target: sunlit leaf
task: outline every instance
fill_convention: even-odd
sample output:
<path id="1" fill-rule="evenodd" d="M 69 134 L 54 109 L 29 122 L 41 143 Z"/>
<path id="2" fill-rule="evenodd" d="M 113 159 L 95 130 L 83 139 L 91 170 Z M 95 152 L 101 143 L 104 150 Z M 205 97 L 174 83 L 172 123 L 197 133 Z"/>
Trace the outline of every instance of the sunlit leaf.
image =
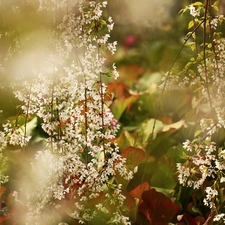
<path id="1" fill-rule="evenodd" d="M 116 140 L 117 143 L 121 150 L 121 151 L 126 148 L 130 146 L 135 147 L 136 147 L 140 148 L 141 146 L 139 142 L 138 141 L 137 136 L 136 138 L 135 134 L 132 134 L 125 130 L 125 131 L 120 134 L 120 135 Z"/>
<path id="2" fill-rule="evenodd" d="M 191 5 L 198 6 L 202 6 L 203 4 L 204 3 L 198 1 L 198 2 L 191 3 L 193 4 Z"/>
<path id="3" fill-rule="evenodd" d="M 28 122 L 27 121 L 26 127 L 27 135 L 31 135 L 33 130 L 37 125 L 37 117 L 35 117 L 32 119 Z"/>
<path id="4" fill-rule="evenodd" d="M 145 153 L 142 149 L 138 148 L 135 148 L 130 146 L 128 147 L 121 152 L 121 156 L 125 158 L 126 158 L 126 164 L 128 165 L 132 165 L 132 167 L 135 167 L 139 165 L 145 157 Z"/>
<path id="5" fill-rule="evenodd" d="M 218 6 L 215 5 L 213 6 L 214 10 L 218 12 L 219 10 Z"/>
<path id="6" fill-rule="evenodd" d="M 115 119 L 119 120 L 121 116 L 129 105 L 132 103 L 134 103 L 136 101 L 138 97 L 136 96 L 130 96 L 132 97 L 124 98 L 119 98 L 115 99 L 111 105 L 111 110 L 115 118 Z"/>
<path id="7" fill-rule="evenodd" d="M 142 137 L 143 143 L 147 143 L 146 142 L 149 138 L 151 134 L 156 134 L 161 131 L 162 131 L 163 127 L 163 123 L 160 121 L 156 119 L 151 119 L 147 120 L 144 124 L 143 122 L 141 129 L 140 127 L 140 131 L 143 133 Z"/>
<path id="8" fill-rule="evenodd" d="M 194 22 L 195 21 L 191 20 L 188 25 L 188 29 L 192 28 L 194 26 Z"/>
<path id="9" fill-rule="evenodd" d="M 159 84 L 161 80 L 161 76 L 162 77 L 160 73 L 150 73 L 152 74 L 148 74 L 140 78 L 136 83 L 136 88 L 140 91 L 146 91 L 151 94 L 155 93 L 158 89 L 158 84 Z"/>
<path id="10" fill-rule="evenodd" d="M 199 136 L 202 132 L 201 130 L 197 130 L 194 134 L 194 138 L 195 137 Z"/>
<path id="11" fill-rule="evenodd" d="M 185 121 L 183 119 L 177 122 L 172 124 L 164 125 L 162 129 L 162 132 L 175 131 L 179 129 L 185 125 Z"/>

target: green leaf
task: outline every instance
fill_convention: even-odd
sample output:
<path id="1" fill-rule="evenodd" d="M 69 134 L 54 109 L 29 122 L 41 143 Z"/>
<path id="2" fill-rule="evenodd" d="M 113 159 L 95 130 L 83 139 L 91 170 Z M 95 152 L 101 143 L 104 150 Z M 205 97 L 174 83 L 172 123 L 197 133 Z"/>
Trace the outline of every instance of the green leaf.
<path id="1" fill-rule="evenodd" d="M 163 126 L 162 132 L 175 131 L 179 129 L 185 125 L 185 121 L 183 119 L 175 123 L 166 125 Z"/>
<path id="2" fill-rule="evenodd" d="M 162 76 L 161 73 L 150 73 L 152 74 L 148 74 L 141 77 L 137 82 L 136 87 L 138 91 L 148 91 L 148 93 L 152 94 L 156 92 L 157 90 L 158 84 L 160 84 Z"/>
<path id="3" fill-rule="evenodd" d="M 142 134 L 142 142 L 143 144 L 146 143 L 149 138 L 151 134 L 157 134 L 157 133 L 162 131 L 163 127 L 163 123 L 160 121 L 156 119 L 151 119 L 147 120 L 147 122 L 143 123 L 141 129 L 140 127 L 140 131 Z"/>
<path id="4" fill-rule="evenodd" d="M 166 156 L 170 158 L 174 163 L 183 163 L 187 160 L 188 156 L 186 153 L 187 153 L 187 150 L 184 149 L 182 145 L 177 145 L 179 146 L 174 146 L 167 151 Z"/>
<path id="5" fill-rule="evenodd" d="M 212 43 L 209 43 L 208 46 L 208 48 L 212 48 Z"/>
<path id="6" fill-rule="evenodd" d="M 111 110 L 115 118 L 115 119 L 119 120 L 122 115 L 127 107 L 132 103 L 134 103 L 137 99 L 139 97 L 135 96 L 131 96 L 127 98 L 122 97 L 117 99 L 114 99 L 116 100 L 112 103 L 111 108 Z"/>
<path id="7" fill-rule="evenodd" d="M 218 5 L 217 7 L 216 5 L 214 6 L 213 7 L 215 11 L 219 11 Z"/>
<path id="8" fill-rule="evenodd" d="M 195 2 L 191 4 L 194 6 L 203 6 L 203 3 L 201 2 Z"/>
<path id="9" fill-rule="evenodd" d="M 187 5 L 185 8 L 180 10 L 178 13 L 181 14 L 181 17 L 189 8 Z"/>
<path id="10" fill-rule="evenodd" d="M 25 121 L 25 116 L 21 115 L 19 117 L 18 115 L 17 124 L 17 125 L 22 126 L 24 125 L 26 120 Z"/>
<path id="11" fill-rule="evenodd" d="M 107 24 L 105 20 L 100 20 L 100 24 L 102 25 L 106 25 Z"/>
<path id="12" fill-rule="evenodd" d="M 195 42 L 188 42 L 184 45 L 187 46 L 189 46 L 193 52 L 195 49 Z"/>
<path id="13" fill-rule="evenodd" d="M 174 189 L 174 188 L 176 185 L 176 183 L 174 179 L 174 171 L 170 168 L 172 167 L 168 165 L 164 163 L 160 165 L 157 165 L 157 170 L 155 170 L 153 175 L 150 181 L 151 186 L 158 187 L 166 189 Z"/>
<path id="14" fill-rule="evenodd" d="M 188 29 L 192 28 L 194 25 L 194 21 L 192 19 L 188 24 Z"/>
<path id="15" fill-rule="evenodd" d="M 104 75 L 108 77 L 112 77 L 114 75 L 110 72 L 107 72 L 103 73 L 100 74 Z"/>
<path id="16" fill-rule="evenodd" d="M 137 141 L 137 137 L 135 137 L 135 134 L 131 134 L 127 131 L 125 131 L 121 133 L 119 137 L 118 137 L 116 141 L 120 149 L 122 150 L 130 146 L 134 147 L 141 148 L 141 146 L 139 142 Z"/>
<path id="17" fill-rule="evenodd" d="M 166 154 L 169 149 L 176 144 L 176 141 L 172 138 L 171 137 L 171 133 L 169 132 L 160 132 L 162 133 L 158 133 L 155 139 L 153 140 L 150 138 L 148 139 L 146 147 L 146 151 L 152 156 L 158 158 L 159 158 L 165 154 Z"/>
<path id="18" fill-rule="evenodd" d="M 216 0 L 212 6 L 215 11 L 219 11 L 219 10 L 218 6 L 220 1 L 218 0 L 217 1 Z"/>
<path id="19" fill-rule="evenodd" d="M 200 136 L 198 135 L 201 134 L 203 132 L 201 130 L 197 130 L 194 134 L 194 137 Z"/>
<path id="20" fill-rule="evenodd" d="M 27 123 L 26 126 L 27 135 L 32 135 L 32 133 L 34 129 L 37 125 L 37 117 L 35 117 Z"/>

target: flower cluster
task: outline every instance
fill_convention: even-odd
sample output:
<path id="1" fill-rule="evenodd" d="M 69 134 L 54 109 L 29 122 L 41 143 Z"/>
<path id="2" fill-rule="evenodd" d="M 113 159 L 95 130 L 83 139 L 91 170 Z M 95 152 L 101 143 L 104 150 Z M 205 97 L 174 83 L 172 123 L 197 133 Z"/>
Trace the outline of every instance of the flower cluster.
<path id="1" fill-rule="evenodd" d="M 7 169 L 7 158 L 4 156 L 3 151 L 7 144 L 7 141 L 6 141 L 4 132 L 0 132 L 0 186 L 8 181 L 9 177 L 6 175 Z"/>
<path id="2" fill-rule="evenodd" d="M 18 195 L 20 204 L 25 203 L 28 209 L 28 214 L 25 223 L 30 223 L 42 224 L 42 220 L 48 221 L 47 213 L 43 213 L 46 206 L 52 205 L 55 210 L 62 207 L 59 201 L 68 199 L 74 203 L 71 207 L 69 216 L 81 223 L 92 220 L 98 212 L 102 211 L 99 206 L 100 203 L 95 206 L 89 206 L 89 201 L 101 198 L 104 192 L 105 213 L 113 216 L 108 223 L 119 224 L 129 224 L 129 218 L 123 215 L 124 208 L 123 203 L 125 199 L 121 192 L 121 186 L 114 181 L 113 176 L 118 174 L 125 179 L 130 180 L 134 173 L 126 168 L 126 159 L 121 157 L 118 146 L 114 141 L 119 127 L 105 102 L 106 86 L 103 82 L 103 77 L 111 73 L 116 80 L 118 74 L 114 64 L 111 71 L 104 67 L 105 59 L 103 52 L 108 51 L 113 55 L 116 48 L 116 42 L 108 44 L 109 34 L 113 27 L 112 18 L 104 19 L 103 10 L 107 5 L 106 1 L 101 2 L 81 0 L 76 6 L 77 10 L 69 9 L 64 0 L 60 6 L 56 5 L 56 9 L 63 8 L 65 3 L 67 8 L 66 13 L 57 27 L 57 32 L 62 35 L 55 40 L 51 40 L 51 44 L 55 41 L 56 50 L 49 57 L 49 61 L 39 71 L 35 71 L 31 79 L 24 81 L 20 90 L 15 91 L 15 97 L 21 101 L 20 114 L 25 118 L 24 123 L 18 127 L 8 123 L 4 125 L 5 131 L 13 133 L 10 137 L 10 144 L 24 146 L 29 140 L 26 131 L 26 124 L 29 118 L 38 117 L 43 121 L 41 126 L 47 136 L 43 149 L 36 154 L 36 158 L 33 163 L 30 176 L 35 178 L 26 192 L 26 196 Z M 40 1 L 41 7 L 46 9 L 48 1 Z M 109 204 L 113 207 L 105 207 Z"/>
<path id="3" fill-rule="evenodd" d="M 189 4 L 190 16 L 191 14 L 194 18 L 195 17 L 200 15 L 200 11 L 197 9 L 196 8 L 196 7 L 191 4 L 190 6 Z"/>
<path id="4" fill-rule="evenodd" d="M 171 71 L 166 73 L 162 80 L 162 84 L 160 86 L 161 89 L 166 90 L 176 90 L 188 87 L 194 88 L 199 87 L 196 91 L 195 102 L 198 102 L 198 104 L 192 103 L 193 109 L 198 108 L 202 113 L 201 117 L 203 118 L 199 121 L 202 131 L 207 133 L 208 136 L 210 136 L 216 132 L 221 128 L 225 128 L 225 109 L 224 105 L 225 87 L 224 77 L 225 69 L 225 39 L 221 38 L 222 39 L 214 39 L 212 45 L 209 45 L 209 49 L 207 49 L 207 54 L 202 52 L 198 54 L 197 58 L 188 63 L 184 70 L 177 74 L 173 74 Z M 211 49 L 213 44 L 213 50 Z M 205 57 L 205 60 L 202 58 Z"/>
<path id="5" fill-rule="evenodd" d="M 214 142 L 203 144 L 194 143 L 188 140 L 183 144 L 184 149 L 191 150 L 191 151 L 193 155 L 189 156 L 187 161 L 183 164 L 179 163 L 177 164 L 177 168 L 179 172 L 179 176 L 178 177 L 180 184 L 191 187 L 198 188 L 204 183 L 208 176 L 209 177 L 214 177 L 215 173 L 215 172 L 218 168 L 214 166 L 214 164 L 216 160 L 216 147 Z"/>
<path id="6" fill-rule="evenodd" d="M 208 206 L 215 213 L 214 221 L 218 221 L 225 218 L 223 213 L 221 213 L 217 207 L 223 199 L 219 199 L 218 194 L 220 192 L 221 186 L 225 181 L 225 165 L 224 161 L 225 157 L 225 150 L 220 149 L 216 148 L 216 143 L 212 142 L 208 140 L 199 143 L 195 141 L 186 140 L 183 144 L 183 148 L 191 152 L 191 154 L 185 163 L 177 163 L 177 169 L 179 173 L 178 178 L 180 184 L 198 189 L 204 185 L 206 185 L 205 192 L 205 197 L 203 201 L 204 205 Z"/>
<path id="7" fill-rule="evenodd" d="M 203 190 L 204 199 L 203 204 L 210 208 L 212 213 L 211 216 L 214 217 L 214 221 L 224 220 L 224 214 L 223 210 L 220 206 L 223 200 L 219 195 L 225 180 L 225 176 L 224 151 L 220 144 L 213 142 L 214 138 L 218 131 L 225 128 L 225 104 L 224 106 L 225 86 L 224 78 L 225 70 L 225 41 L 217 31 L 219 26 L 224 21 L 223 16 L 214 15 L 212 11 L 217 9 L 216 3 L 211 6 L 207 0 L 206 6 L 200 2 L 196 2 L 186 7 L 183 11 L 189 10 L 191 15 L 195 17 L 189 24 L 189 29 L 193 29 L 188 34 L 184 42 L 197 52 L 197 56 L 192 58 L 180 72 L 174 73 L 172 70 L 168 71 L 162 81 L 161 88 L 163 91 L 168 90 L 174 90 L 188 88 L 192 91 L 194 96 L 192 100 L 192 109 L 195 114 L 199 115 L 194 123 L 197 129 L 194 135 L 194 141 L 187 140 L 182 144 L 187 157 L 185 163 L 177 163 L 178 179 L 181 185 Z M 197 34 L 203 28 L 204 43 L 198 43 Z M 201 11 L 203 16 L 199 18 Z"/>

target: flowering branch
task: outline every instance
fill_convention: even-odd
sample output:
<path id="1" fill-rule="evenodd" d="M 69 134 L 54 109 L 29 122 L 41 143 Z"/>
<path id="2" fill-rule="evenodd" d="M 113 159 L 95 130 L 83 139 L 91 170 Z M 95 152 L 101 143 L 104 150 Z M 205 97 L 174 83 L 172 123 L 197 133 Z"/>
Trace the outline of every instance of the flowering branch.
<path id="1" fill-rule="evenodd" d="M 56 2 L 52 8 L 48 1 L 40 1 L 39 13 L 45 10 L 53 10 L 55 16 L 54 20 L 55 28 L 52 42 L 54 47 L 50 53 L 47 63 L 37 71 L 33 72 L 32 86 L 25 79 L 22 89 L 15 92 L 15 96 L 21 101 L 23 112 L 25 116 L 25 129 L 23 134 L 15 133 L 14 139 L 27 136 L 27 128 L 28 116 L 37 117 L 43 121 L 41 126 L 47 137 L 43 142 L 42 149 L 39 149 L 31 163 L 30 174 L 25 175 L 35 180 L 29 181 L 31 190 L 27 190 L 25 183 L 22 189 L 27 191 L 25 197 L 18 189 L 17 198 L 17 203 L 28 209 L 22 223 L 36 224 L 51 223 L 56 217 L 58 208 L 63 208 L 63 203 L 69 201 L 71 213 L 66 216 L 81 223 L 85 223 L 92 220 L 100 213 L 105 212 L 105 222 L 116 224 L 130 224 L 128 216 L 123 215 L 126 210 L 124 206 L 125 198 L 121 192 L 122 185 L 116 182 L 113 175 L 118 174 L 125 179 L 130 180 L 134 173 L 126 168 L 126 159 L 120 156 L 118 144 L 111 142 L 115 138 L 119 128 L 118 124 L 112 126 L 113 115 L 105 103 L 106 85 L 103 81 L 103 77 L 106 73 L 104 66 L 105 61 L 104 52 L 108 51 L 113 55 L 116 49 L 116 42 L 109 43 L 110 32 L 113 28 L 112 18 L 104 19 L 103 10 L 107 6 L 107 1 L 92 1 L 82 0 L 70 9 L 68 1 Z M 89 201 L 97 201 L 103 197 L 105 211 L 98 204 L 90 206 Z M 48 217 L 46 209 L 52 205 L 53 217 Z M 116 79 L 118 74 L 114 65 L 112 73 Z M 10 124 L 5 125 L 5 132 L 11 131 Z M 61 23 L 55 24 L 60 20 L 59 13 L 63 14 Z M 29 140 L 24 141 L 25 146 Z"/>
<path id="2" fill-rule="evenodd" d="M 220 207 L 224 201 L 223 197 L 219 197 L 224 180 L 224 147 L 215 142 L 214 140 L 220 129 L 225 129 L 224 114 L 224 106 L 223 102 L 224 96 L 224 71 L 225 67 L 224 60 L 224 38 L 222 38 L 221 33 L 217 32 L 218 25 L 224 22 L 223 16 L 219 15 L 215 15 L 217 10 L 218 0 L 213 3 L 209 0 L 205 0 L 205 4 L 197 1 L 186 7 L 181 12 L 189 11 L 192 18 L 187 27 L 194 30 L 189 32 L 185 40 L 185 44 L 198 52 L 197 57 L 191 59 L 180 73 L 172 74 L 171 69 L 166 75 L 161 86 L 162 91 L 168 90 L 181 89 L 191 87 L 197 95 L 195 97 L 197 100 L 198 104 L 192 103 L 192 109 L 197 113 L 201 111 L 200 119 L 194 122 L 197 128 L 192 141 L 187 140 L 183 143 L 183 147 L 186 152 L 186 159 L 185 163 L 178 163 L 177 166 L 179 183 L 184 186 L 192 187 L 195 189 L 201 189 L 204 195 L 204 205 L 210 208 L 211 212 L 206 222 L 212 219 L 215 221 L 224 221 L 224 209 Z M 198 33 L 202 30 L 202 43 L 197 42 Z M 186 117 L 187 124 L 191 118 Z M 193 42 L 190 41 L 192 37 Z"/>

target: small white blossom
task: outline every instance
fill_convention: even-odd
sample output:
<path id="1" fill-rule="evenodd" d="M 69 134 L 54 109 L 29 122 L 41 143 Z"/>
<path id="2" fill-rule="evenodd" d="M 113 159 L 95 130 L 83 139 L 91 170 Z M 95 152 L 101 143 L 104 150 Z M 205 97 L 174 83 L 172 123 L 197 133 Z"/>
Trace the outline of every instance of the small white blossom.
<path id="1" fill-rule="evenodd" d="M 192 150 L 192 144 L 190 140 L 186 140 L 183 144 L 183 148 L 191 152 Z"/>
<path id="2" fill-rule="evenodd" d="M 190 6 L 189 4 L 190 15 L 192 15 L 194 17 L 201 15 L 200 14 L 199 10 L 197 9 L 191 4 Z"/>
<path id="3" fill-rule="evenodd" d="M 112 213 L 112 220 L 119 224 L 130 224 L 129 218 L 123 215 L 123 208 L 125 197 L 122 193 L 120 184 L 116 185 L 112 192 L 106 188 L 114 175 L 119 174 L 127 180 L 133 179 L 133 175 L 137 170 L 136 166 L 133 171 L 126 168 L 126 159 L 121 157 L 118 145 L 111 142 L 116 136 L 119 129 L 119 125 L 105 102 L 107 85 L 102 82 L 102 75 L 106 73 L 105 65 L 106 59 L 102 51 L 107 51 L 114 55 L 117 42 L 109 43 L 110 32 L 113 28 L 113 21 L 111 17 L 105 19 L 103 11 L 108 1 L 99 2 L 82 0 L 77 3 L 76 11 L 67 0 L 58 1 L 50 0 L 40 0 L 40 10 L 58 11 L 62 10 L 62 20 L 56 28 L 57 38 L 52 34 L 51 44 L 55 47 L 55 51 L 51 52 L 45 64 L 39 68 L 38 73 L 34 70 L 32 81 L 23 81 L 22 88 L 14 93 L 16 97 L 21 103 L 22 116 L 35 115 L 42 121 L 41 127 L 48 137 L 44 139 L 43 150 L 37 152 L 35 158 L 32 162 L 30 174 L 31 179 L 25 183 L 23 189 L 26 194 L 26 198 L 20 197 L 28 209 L 27 224 L 38 224 L 41 218 L 47 218 L 45 207 L 53 205 L 57 201 L 57 209 L 60 201 L 74 193 L 75 203 L 70 213 L 71 217 L 84 224 L 92 219 L 100 209 L 101 203 L 91 208 L 87 207 L 90 200 L 98 198 L 102 192 L 106 192 L 106 205 L 114 203 L 115 209 Z M 23 146 L 28 144 L 30 137 L 25 131 L 25 127 L 9 122 L 3 125 L 6 143 Z M 119 76 L 114 63 L 111 68 L 114 79 Z M 111 209 L 104 207 L 101 211 L 107 214 Z M 45 224 L 51 224 L 48 220 Z"/>
<path id="4" fill-rule="evenodd" d="M 213 18 L 210 23 L 211 27 L 216 30 L 218 23 L 218 18 Z"/>
<path id="5" fill-rule="evenodd" d="M 206 187 L 205 192 L 206 192 L 206 196 L 203 201 L 205 205 L 210 206 L 208 207 L 213 208 L 215 205 L 214 201 L 213 203 L 214 198 L 218 195 L 218 191 L 210 187 Z"/>
<path id="6" fill-rule="evenodd" d="M 222 219 L 224 220 L 225 214 L 223 213 L 219 213 L 221 214 L 217 214 L 213 219 L 213 221 L 216 221 L 214 222 L 219 221 Z"/>

